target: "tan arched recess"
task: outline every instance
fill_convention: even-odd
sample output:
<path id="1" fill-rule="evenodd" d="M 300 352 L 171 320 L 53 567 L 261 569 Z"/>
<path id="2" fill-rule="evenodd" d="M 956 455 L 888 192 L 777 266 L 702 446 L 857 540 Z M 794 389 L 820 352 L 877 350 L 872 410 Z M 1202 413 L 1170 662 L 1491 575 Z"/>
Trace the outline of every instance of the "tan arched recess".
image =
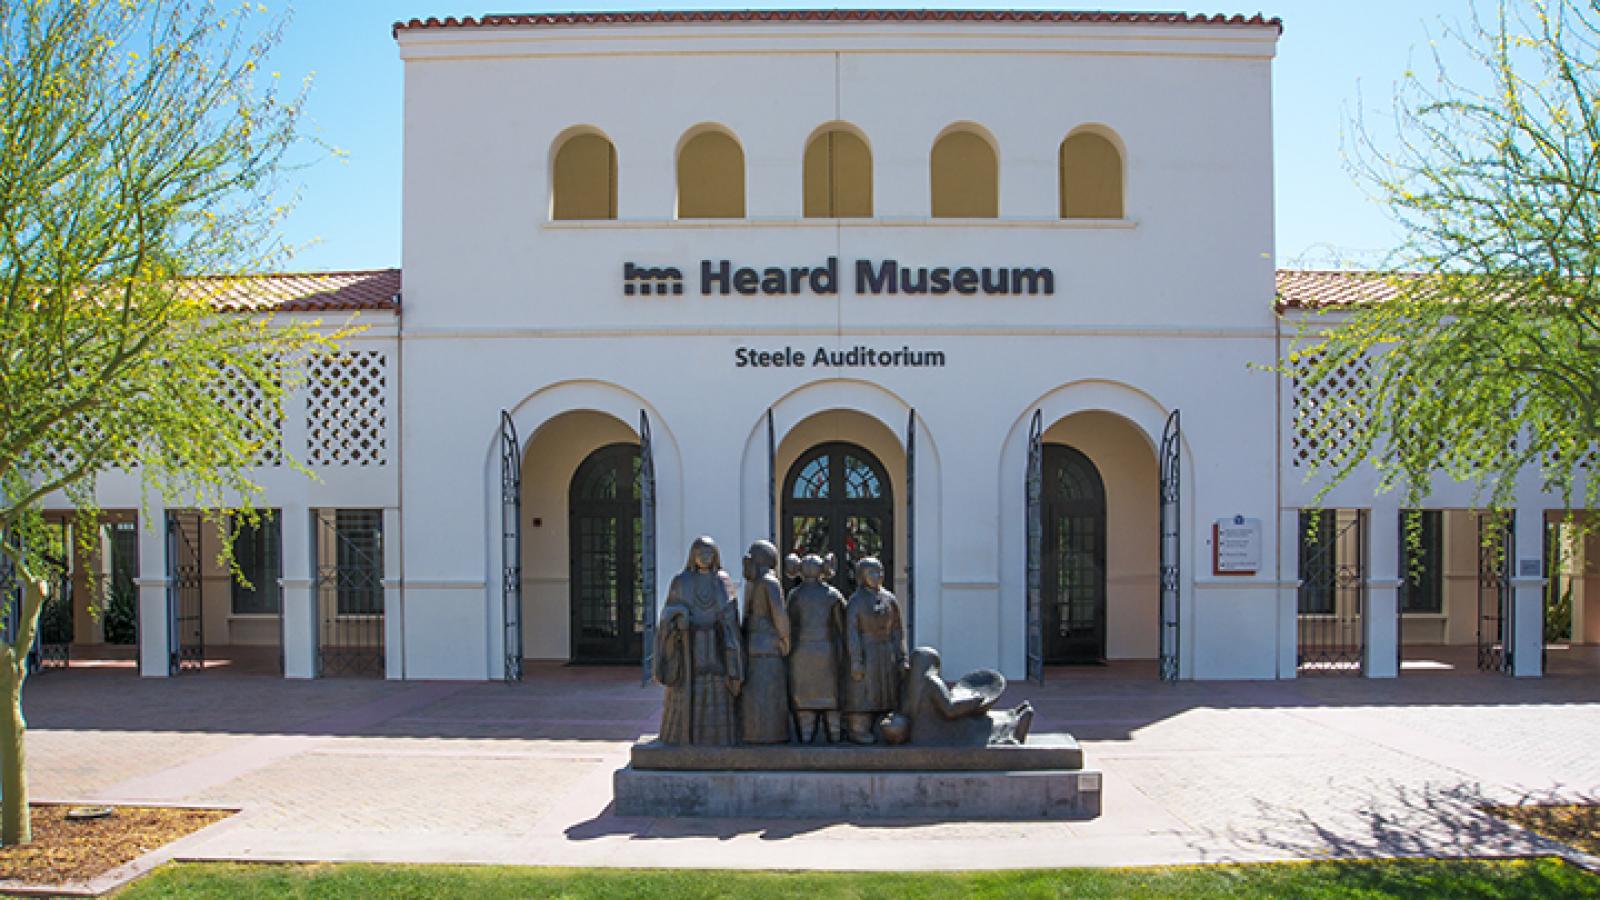
<path id="1" fill-rule="evenodd" d="M 808 218 L 850 218 L 871 217 L 873 212 L 871 151 L 862 138 L 846 129 L 834 127 L 818 133 L 806 147 L 803 163 L 803 215 Z"/>
<path id="2" fill-rule="evenodd" d="M 932 213 L 933 217 L 993 218 L 998 216 L 998 164 L 994 148 L 983 136 L 971 130 L 961 129 L 948 132 L 935 142 L 930 156 Z"/>
<path id="3" fill-rule="evenodd" d="M 1124 216 L 1123 189 L 1123 159 L 1118 147 L 1108 138 L 1095 132 L 1080 132 L 1068 136 L 1061 144 L 1059 157 L 1060 211 L 1061 218 L 1118 219 Z"/>
<path id="4" fill-rule="evenodd" d="M 731 136 L 721 131 L 704 131 L 690 138 L 682 147 L 677 162 L 678 196 L 677 214 L 679 218 L 743 218 L 745 214 L 745 184 L 744 157 L 740 144 Z"/>
<path id="5" fill-rule="evenodd" d="M 553 196 L 552 219 L 559 220 L 615 219 L 617 215 L 617 166 L 615 148 L 606 137 L 593 133 L 580 133 L 565 140 L 556 151 L 552 175 Z"/>

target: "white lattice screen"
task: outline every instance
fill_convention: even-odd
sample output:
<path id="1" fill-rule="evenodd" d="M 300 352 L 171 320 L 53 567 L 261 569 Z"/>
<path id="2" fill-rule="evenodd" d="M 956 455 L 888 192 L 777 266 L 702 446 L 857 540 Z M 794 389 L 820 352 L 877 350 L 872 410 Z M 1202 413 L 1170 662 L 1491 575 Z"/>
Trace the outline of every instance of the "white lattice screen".
<path id="1" fill-rule="evenodd" d="M 79 464 L 81 456 L 71 447 L 51 443 L 44 446 L 40 452 L 49 468 L 55 471 L 67 470 Z M 95 444 L 101 437 L 103 432 L 98 422 L 82 414 L 72 415 L 67 426 L 85 444 Z M 83 363 L 73 363 L 70 367 L 71 378 L 75 381 L 89 377 L 86 367 Z M 130 455 L 121 461 L 122 468 L 127 469 L 136 465 L 136 461 Z"/>
<path id="2" fill-rule="evenodd" d="M 307 363 L 307 408 L 308 462 L 314 466 L 383 466 L 387 464 L 387 354 L 378 350 L 351 350 L 313 356 Z"/>
<path id="3" fill-rule="evenodd" d="M 209 387 L 212 398 L 219 403 L 229 407 L 242 417 L 259 415 L 268 402 L 260 386 L 246 378 L 236 369 L 229 367 Z M 255 457 L 255 464 L 259 466 L 281 466 L 284 462 L 282 416 L 280 412 L 271 418 L 273 423 L 265 434 L 259 435 L 260 445 Z"/>
<path id="4" fill-rule="evenodd" d="M 1293 380 L 1292 394 L 1294 421 L 1290 439 L 1290 465 L 1298 468 L 1325 464 L 1350 437 L 1362 411 L 1353 404 L 1358 386 L 1369 374 L 1370 366 L 1366 360 L 1354 360 L 1332 371 L 1328 377 L 1312 384 L 1298 374 Z M 1297 372 L 1306 372 L 1314 363 L 1315 359 L 1301 359 L 1297 366 Z"/>
<path id="5" fill-rule="evenodd" d="M 1592 447 L 1577 458 L 1577 468 L 1586 471 L 1593 471 L 1600 463 L 1600 448 Z M 1546 456 L 1546 464 L 1552 467 L 1560 466 L 1562 454 L 1557 451 L 1550 451 Z"/>
<path id="6" fill-rule="evenodd" d="M 79 463 L 80 457 L 72 448 L 51 443 L 44 446 L 41 451 L 49 470 L 60 471 L 72 468 Z M 92 433 L 87 437 L 92 441 L 99 430 L 95 425 L 80 417 L 76 427 L 80 432 L 87 431 Z"/>

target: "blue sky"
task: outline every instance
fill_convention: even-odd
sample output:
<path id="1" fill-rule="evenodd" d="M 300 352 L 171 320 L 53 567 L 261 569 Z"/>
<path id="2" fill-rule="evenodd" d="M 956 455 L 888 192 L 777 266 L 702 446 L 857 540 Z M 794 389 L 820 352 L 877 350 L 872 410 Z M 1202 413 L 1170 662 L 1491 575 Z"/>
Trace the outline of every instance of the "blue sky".
<path id="1" fill-rule="evenodd" d="M 1438 36 L 1440 21 L 1457 22 L 1470 11 L 1468 0 L 1280 0 L 1266 7 L 1179 7 L 1173 3 L 1098 3 L 1003 3 L 1003 8 L 1137 10 L 1182 8 L 1191 13 L 1262 13 L 1283 18 L 1286 27 L 1274 67 L 1275 180 L 1277 204 L 1277 257 L 1279 266 L 1326 266 L 1339 262 L 1379 266 L 1399 235 L 1387 217 L 1346 171 L 1340 140 L 1359 104 L 1365 103 L 1368 119 L 1382 121 L 1397 81 L 1413 62 L 1425 71 L 1430 37 Z M 290 267 L 301 271 L 396 266 L 400 260 L 402 69 L 389 29 L 394 21 L 416 17 L 583 9 L 850 6 L 884 7 L 894 4 L 674 2 L 666 4 L 494 2 L 490 7 L 462 5 L 458 0 L 297 0 L 281 46 L 270 63 L 286 80 L 314 72 L 305 132 L 345 153 L 337 159 L 318 151 L 312 164 L 294 174 L 300 198 L 283 231 L 288 242 L 300 248 Z M 906 6 L 975 8 L 988 3 L 919 0 Z M 284 0 L 267 0 L 271 11 L 282 11 Z"/>

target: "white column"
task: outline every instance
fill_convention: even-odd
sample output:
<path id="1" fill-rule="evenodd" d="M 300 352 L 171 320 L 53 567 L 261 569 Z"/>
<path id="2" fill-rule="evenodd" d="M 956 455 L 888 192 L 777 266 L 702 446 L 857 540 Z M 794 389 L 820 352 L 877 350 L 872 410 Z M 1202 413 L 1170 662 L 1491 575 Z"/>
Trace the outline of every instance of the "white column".
<path id="1" fill-rule="evenodd" d="M 403 589 L 401 575 L 401 517 L 399 508 L 385 508 L 383 512 L 383 573 L 385 648 L 385 678 L 398 680 L 405 678 L 404 649 L 405 645 Z"/>
<path id="2" fill-rule="evenodd" d="M 314 557 L 312 546 L 314 524 L 311 511 L 303 506 L 286 505 L 281 509 L 282 559 L 281 595 L 282 601 L 284 674 L 286 678 L 314 678 L 317 674 L 317 626 Z"/>
<path id="3" fill-rule="evenodd" d="M 1302 538 L 1298 508 L 1280 509 L 1278 542 L 1280 582 L 1278 601 L 1278 659 L 1277 674 L 1280 679 L 1297 678 L 1299 642 L 1298 619 L 1298 583 L 1299 549 Z M 1208 559 L 1204 564 L 1209 567 L 1210 563 Z"/>
<path id="4" fill-rule="evenodd" d="M 1365 646 L 1365 676 L 1369 678 L 1395 678 L 1398 674 L 1400 632 L 1398 616 L 1401 559 L 1399 551 L 1399 513 L 1397 508 L 1378 507 L 1368 513 L 1368 543 L 1367 600 L 1363 618 Z"/>
<path id="5" fill-rule="evenodd" d="M 147 677 L 169 677 L 173 637 L 170 632 L 169 606 L 168 545 L 165 508 L 155 508 L 148 516 L 140 515 L 138 538 L 140 576 L 136 581 L 138 589 L 138 634 L 141 675 Z"/>
<path id="6" fill-rule="evenodd" d="M 1543 576 L 1543 556 L 1544 520 L 1543 509 L 1536 496 L 1521 497 L 1516 513 L 1515 552 L 1511 561 L 1512 609 L 1508 612 L 1514 619 L 1512 654 L 1512 675 L 1519 677 L 1542 677 L 1545 580 Z"/>

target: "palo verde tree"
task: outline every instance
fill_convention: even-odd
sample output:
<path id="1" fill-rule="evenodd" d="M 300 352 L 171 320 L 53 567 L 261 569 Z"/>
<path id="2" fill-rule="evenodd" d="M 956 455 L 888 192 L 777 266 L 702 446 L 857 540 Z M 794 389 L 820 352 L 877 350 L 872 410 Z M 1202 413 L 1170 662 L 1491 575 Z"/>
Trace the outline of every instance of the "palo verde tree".
<path id="1" fill-rule="evenodd" d="M 260 64 L 282 29 L 253 4 L 227 8 L 199 0 L 9 0 L 0 4 L 0 493 L 0 546 L 9 575 L 22 587 L 3 598 L 14 607 L 0 652 L 0 840 L 9 845 L 30 841 L 20 694 L 44 596 L 65 553 L 40 513 L 45 500 L 63 497 L 78 509 L 84 536 L 95 531 L 97 477 L 114 468 L 133 474 L 167 505 L 252 512 L 250 470 L 268 443 L 277 440 L 283 392 L 294 377 L 291 359 L 329 341 L 314 328 L 273 323 L 261 316 L 217 312 L 217 299 L 235 285 L 229 277 L 273 264 L 282 257 L 274 237 L 285 156 L 295 145 L 300 91 L 283 96 Z M 245 407 L 230 399 L 229 383 L 249 386 L 264 402 Z"/>
<path id="2" fill-rule="evenodd" d="M 1327 453 L 1319 472 L 1331 487 L 1370 462 L 1378 468 L 1383 489 L 1401 489 L 1410 505 L 1420 505 L 1436 472 L 1476 486 L 1486 508 L 1508 508 L 1519 473 L 1536 469 L 1569 507 L 1595 505 L 1600 441 L 1600 0 L 1504 0 L 1478 5 L 1465 25 L 1448 27 L 1440 43 L 1451 55 L 1435 52 L 1425 75 L 1408 72 L 1397 90 L 1392 135 L 1379 139 L 1359 121 L 1352 167 L 1403 227 L 1406 238 L 1388 267 L 1405 275 L 1375 276 L 1388 299 L 1310 317 L 1284 370 L 1338 407 L 1309 410 L 1300 423 Z M 1360 372 L 1352 392 L 1335 387 Z"/>

